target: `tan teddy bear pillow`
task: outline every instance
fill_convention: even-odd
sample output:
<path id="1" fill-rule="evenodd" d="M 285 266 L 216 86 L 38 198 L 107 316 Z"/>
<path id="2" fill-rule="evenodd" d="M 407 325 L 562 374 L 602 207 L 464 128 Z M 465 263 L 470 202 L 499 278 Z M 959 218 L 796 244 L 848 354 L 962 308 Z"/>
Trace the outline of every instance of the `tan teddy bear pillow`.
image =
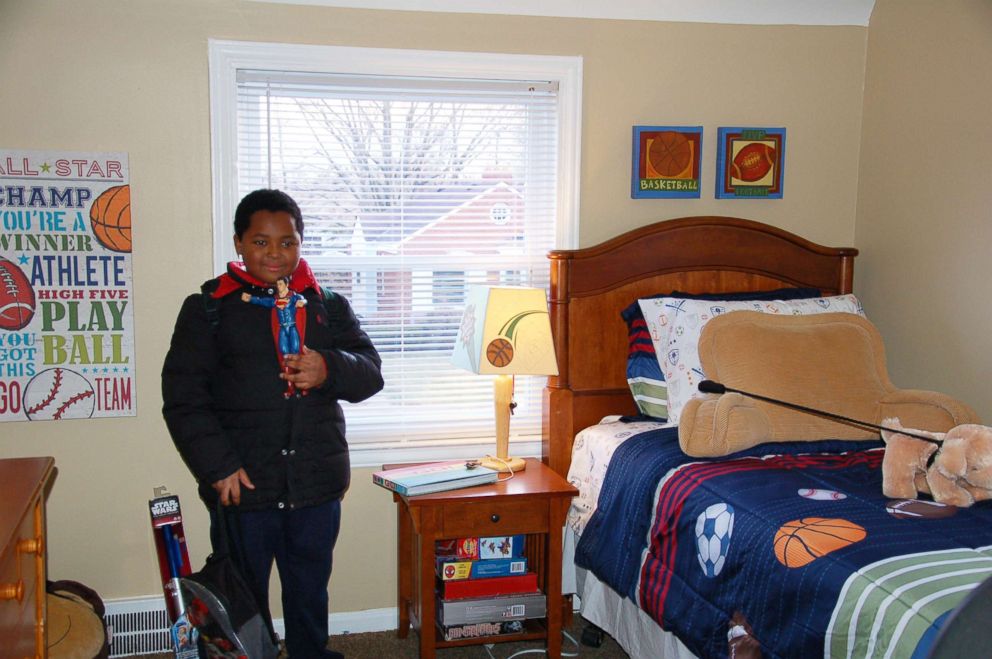
<path id="1" fill-rule="evenodd" d="M 899 417 L 905 426 L 941 432 L 961 423 L 979 423 L 976 413 L 965 404 L 938 392 L 897 389 L 888 378 L 882 340 L 874 325 L 857 314 L 835 313 L 807 316 L 785 316 L 738 310 L 712 319 L 701 332 L 698 349 L 705 377 L 728 387 L 821 410 L 878 425 L 885 417 Z M 680 418 L 679 435 L 681 449 L 691 456 L 708 457 L 727 455 L 761 443 L 829 439 L 856 440 L 879 438 L 878 432 L 733 393 L 695 397 L 687 403 Z"/>

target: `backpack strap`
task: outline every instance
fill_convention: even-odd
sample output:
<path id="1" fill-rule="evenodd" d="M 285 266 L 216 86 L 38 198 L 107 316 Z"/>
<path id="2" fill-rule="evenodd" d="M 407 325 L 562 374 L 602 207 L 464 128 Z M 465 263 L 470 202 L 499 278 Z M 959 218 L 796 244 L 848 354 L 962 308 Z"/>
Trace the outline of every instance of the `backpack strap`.
<path id="1" fill-rule="evenodd" d="M 319 295 L 322 306 L 327 319 L 327 326 L 333 329 L 339 321 L 340 316 L 338 304 L 334 304 L 338 298 L 338 294 L 324 287 L 319 287 Z"/>
<path id="2" fill-rule="evenodd" d="M 202 300 L 207 319 L 211 327 L 212 331 L 216 332 L 220 322 L 220 299 L 213 297 L 213 293 L 218 289 L 219 281 L 216 279 L 205 282 L 201 287 Z"/>
<path id="3" fill-rule="evenodd" d="M 214 297 L 213 294 L 217 289 L 219 285 L 219 281 L 215 279 L 205 282 L 201 287 L 202 300 L 207 319 L 211 327 L 212 331 L 216 332 L 220 323 L 220 311 L 221 299 Z M 331 319 L 331 311 L 328 305 L 337 299 L 337 294 L 329 289 L 322 287 L 318 287 L 319 296 L 330 321 Z"/>

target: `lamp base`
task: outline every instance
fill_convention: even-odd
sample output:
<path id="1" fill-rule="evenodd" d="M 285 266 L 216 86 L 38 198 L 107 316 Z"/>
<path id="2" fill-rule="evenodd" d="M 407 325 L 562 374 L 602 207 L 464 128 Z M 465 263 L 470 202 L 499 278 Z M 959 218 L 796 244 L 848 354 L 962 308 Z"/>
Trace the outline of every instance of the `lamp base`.
<path id="1" fill-rule="evenodd" d="M 514 473 L 525 470 L 526 466 L 525 460 L 521 458 L 509 457 L 499 459 L 488 455 L 480 460 L 482 466 L 495 470 L 501 473 Z"/>

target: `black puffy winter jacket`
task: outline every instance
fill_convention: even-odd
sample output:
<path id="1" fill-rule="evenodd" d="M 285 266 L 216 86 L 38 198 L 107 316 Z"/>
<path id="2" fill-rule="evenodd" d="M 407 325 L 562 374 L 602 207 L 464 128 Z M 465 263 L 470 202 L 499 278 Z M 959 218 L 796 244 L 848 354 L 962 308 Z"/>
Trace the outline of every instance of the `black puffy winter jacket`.
<path id="1" fill-rule="evenodd" d="M 204 284 L 205 292 L 222 287 L 207 304 L 204 293 L 188 296 L 180 311 L 162 373 L 163 414 L 174 443 L 199 484 L 200 496 L 208 506 L 214 506 L 217 496 L 211 485 L 243 467 L 257 489 L 242 488 L 241 509 L 298 508 L 340 498 L 349 486 L 350 467 L 343 412 L 337 400 L 359 402 L 382 390 L 381 359 L 345 298 L 331 293 L 322 295 L 316 285 L 300 292 L 307 298 L 304 344 L 324 357 L 328 371 L 327 382 L 303 396 L 284 397 L 286 382 L 279 378 L 279 359 L 273 338 L 271 309 L 241 301 L 242 291 L 261 297 L 274 295 L 271 288 L 254 285 L 246 274 L 231 266 L 227 276 Z"/>

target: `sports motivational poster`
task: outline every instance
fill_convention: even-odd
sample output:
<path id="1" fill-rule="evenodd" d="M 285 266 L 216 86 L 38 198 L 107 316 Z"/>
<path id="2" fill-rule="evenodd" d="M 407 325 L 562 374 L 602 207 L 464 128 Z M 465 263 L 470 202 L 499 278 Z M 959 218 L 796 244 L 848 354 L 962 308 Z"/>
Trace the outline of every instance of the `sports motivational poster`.
<path id="1" fill-rule="evenodd" d="M 718 131 L 716 174 L 716 198 L 781 199 L 783 194 L 786 128 L 742 128 L 720 127 Z"/>
<path id="2" fill-rule="evenodd" d="M 127 154 L 0 150 L 0 421 L 51 420 L 135 416 L 130 187 Z"/>
<path id="3" fill-rule="evenodd" d="M 633 126 L 633 133 L 631 198 L 700 198 L 701 151 L 703 128 L 699 126 Z"/>

